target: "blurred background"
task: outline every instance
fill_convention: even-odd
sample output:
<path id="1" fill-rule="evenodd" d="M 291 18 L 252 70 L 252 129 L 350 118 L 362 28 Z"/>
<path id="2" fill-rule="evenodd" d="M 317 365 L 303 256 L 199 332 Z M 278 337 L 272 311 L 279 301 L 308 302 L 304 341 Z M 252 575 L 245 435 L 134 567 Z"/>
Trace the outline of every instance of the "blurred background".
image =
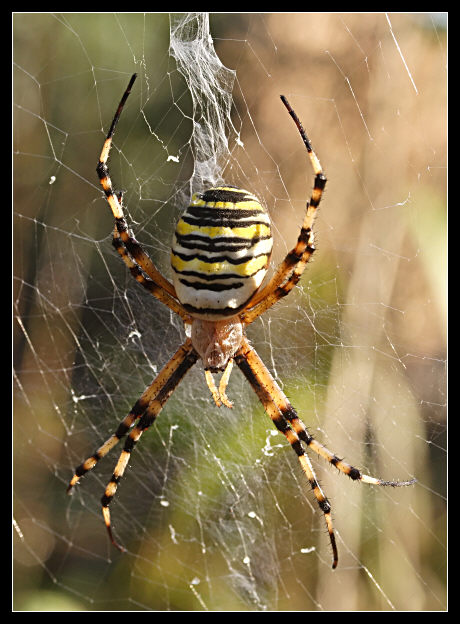
<path id="1" fill-rule="evenodd" d="M 13 483 L 14 609 L 19 611 L 204 610 L 442 611 L 446 609 L 446 63 L 446 14 L 362 13 L 74 14 L 20 13 L 13 15 L 14 355 Z M 133 281 L 111 247 L 113 220 L 94 171 L 101 147 L 120 98 L 133 71 L 139 75 L 119 123 L 109 163 L 114 187 L 123 190 L 128 222 L 157 265 L 170 278 L 169 247 L 174 224 L 192 191 L 220 180 L 250 189 L 266 204 L 275 228 L 274 266 L 295 244 L 314 176 L 298 133 L 278 97 L 284 93 L 300 117 L 329 179 L 315 226 L 317 250 L 297 289 L 249 329 L 248 336 L 314 436 L 352 464 L 381 479 L 419 480 L 413 488 L 383 489 L 352 482 L 317 457 L 311 457 L 318 478 L 332 505 L 340 562 L 334 572 L 325 523 L 291 448 L 275 430 L 238 370 L 234 370 L 227 392 L 235 408 L 217 410 L 206 388 L 201 364 L 191 371 L 137 447 L 111 509 L 115 534 L 129 551 L 123 555 L 109 545 L 99 503 L 121 449 L 114 449 L 67 497 L 66 488 L 76 466 L 106 440 L 185 337 L 182 323 Z"/>

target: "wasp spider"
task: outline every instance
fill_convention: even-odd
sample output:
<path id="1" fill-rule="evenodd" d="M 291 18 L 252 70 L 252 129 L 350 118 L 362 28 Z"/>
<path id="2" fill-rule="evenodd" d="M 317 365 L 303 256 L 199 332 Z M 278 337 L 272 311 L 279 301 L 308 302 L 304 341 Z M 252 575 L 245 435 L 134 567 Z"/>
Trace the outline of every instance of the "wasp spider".
<path id="1" fill-rule="evenodd" d="M 109 439 L 76 469 L 68 487 L 68 493 L 82 476 L 94 467 L 123 437 L 127 436 L 123 449 L 101 500 L 103 516 L 111 542 L 121 550 L 112 533 L 109 506 L 127 466 L 132 451 L 144 432 L 153 424 L 167 400 L 189 369 L 201 358 L 207 384 L 217 405 L 233 406 L 226 395 L 226 388 L 233 364 L 238 366 L 254 390 L 277 429 L 283 433 L 294 450 L 324 516 L 332 547 L 334 569 L 339 561 L 331 516 L 331 505 L 321 489 L 304 446 L 310 449 L 352 479 L 369 484 L 394 487 L 412 484 L 414 480 L 402 482 L 386 481 L 366 475 L 340 458 L 312 437 L 288 400 L 246 337 L 245 328 L 294 288 L 314 251 L 312 225 L 327 181 L 320 163 L 296 114 L 284 96 L 281 100 L 294 121 L 304 143 L 314 171 L 314 185 L 296 244 L 281 263 L 268 283 L 260 288 L 269 264 L 273 241 L 268 213 L 252 193 L 233 186 L 221 186 L 194 194 L 188 207 L 177 224 L 172 244 L 171 257 L 173 285 L 161 275 L 148 255 L 129 230 L 123 213 L 122 194 L 113 190 L 107 164 L 116 125 L 136 78 L 134 73 L 120 102 L 101 152 L 97 169 L 100 182 L 115 219 L 113 245 L 135 280 L 178 315 L 191 327 L 190 335 L 143 393 Z M 213 374 L 223 372 L 218 388 L 214 383 Z"/>

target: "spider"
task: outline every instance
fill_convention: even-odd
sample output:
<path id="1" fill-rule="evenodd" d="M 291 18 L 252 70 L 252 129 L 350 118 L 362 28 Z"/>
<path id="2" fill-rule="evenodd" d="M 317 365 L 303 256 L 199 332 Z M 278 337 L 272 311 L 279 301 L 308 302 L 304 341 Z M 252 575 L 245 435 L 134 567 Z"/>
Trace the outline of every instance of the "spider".
<path id="1" fill-rule="evenodd" d="M 245 328 L 295 287 L 315 249 L 312 229 L 315 217 L 326 183 L 326 176 L 299 119 L 285 97 L 280 97 L 296 126 L 306 148 L 314 173 L 314 185 L 296 244 L 280 264 L 267 284 L 261 287 L 269 264 L 273 242 L 268 212 L 251 192 L 229 185 L 216 187 L 193 195 L 190 204 L 177 223 L 171 249 L 172 283 L 160 274 L 148 255 L 129 230 L 124 216 L 121 192 L 114 191 L 107 164 L 116 126 L 136 78 L 134 73 L 121 99 L 102 148 L 97 167 L 97 174 L 115 219 L 112 244 L 136 281 L 180 317 L 188 328 L 187 338 L 140 397 L 112 435 L 93 454 L 77 467 L 67 489 L 68 494 L 79 480 L 123 438 L 127 436 L 123 449 L 101 500 L 103 517 L 111 543 L 121 551 L 126 551 L 115 539 L 112 530 L 109 507 L 123 476 L 132 452 L 144 432 L 153 424 L 166 402 L 189 369 L 201 358 L 207 384 L 217 406 L 233 407 L 225 392 L 233 365 L 237 365 L 252 387 L 274 425 L 286 438 L 294 450 L 324 516 L 332 548 L 334 569 L 338 564 L 338 553 L 331 515 L 331 506 L 320 486 L 304 446 L 319 455 L 353 480 L 380 486 L 408 486 L 416 481 L 387 481 L 367 475 L 338 457 L 311 435 L 245 335 Z M 212 375 L 223 372 L 218 388 Z"/>

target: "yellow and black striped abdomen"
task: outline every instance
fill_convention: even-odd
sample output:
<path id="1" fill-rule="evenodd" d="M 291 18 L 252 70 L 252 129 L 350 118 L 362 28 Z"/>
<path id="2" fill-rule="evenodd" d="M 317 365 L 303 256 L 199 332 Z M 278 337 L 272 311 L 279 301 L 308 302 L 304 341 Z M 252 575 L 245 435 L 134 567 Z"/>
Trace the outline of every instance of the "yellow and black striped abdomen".
<path id="1" fill-rule="evenodd" d="M 239 312 L 259 287 L 267 271 L 273 243 L 269 216 L 256 197 L 247 191 L 233 187 L 222 186 L 210 189 L 203 193 L 195 193 L 188 207 L 177 224 L 172 245 L 171 263 L 173 270 L 174 284 L 178 298 L 184 307 L 194 316 L 211 320 L 229 317 Z"/>

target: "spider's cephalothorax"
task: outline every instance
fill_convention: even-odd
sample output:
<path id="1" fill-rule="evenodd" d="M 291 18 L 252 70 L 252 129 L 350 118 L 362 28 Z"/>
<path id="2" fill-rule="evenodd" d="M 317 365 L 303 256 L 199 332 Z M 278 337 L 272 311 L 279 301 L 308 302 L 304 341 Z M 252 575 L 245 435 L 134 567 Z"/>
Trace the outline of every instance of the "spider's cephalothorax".
<path id="1" fill-rule="evenodd" d="M 225 393 L 234 361 L 251 385 L 276 428 L 285 436 L 296 454 L 325 518 L 333 553 L 333 568 L 337 566 L 338 556 L 331 516 L 331 506 L 318 483 L 306 449 L 310 449 L 353 480 L 375 485 L 396 487 L 411 484 L 415 481 L 386 481 L 366 475 L 341 459 L 311 436 L 291 404 L 245 336 L 245 328 L 295 287 L 314 251 L 312 226 L 327 181 L 309 140 L 296 114 L 283 95 L 281 100 L 294 121 L 306 148 L 315 175 L 313 189 L 296 244 L 275 271 L 268 283 L 261 286 L 267 269 L 273 244 L 268 214 L 253 194 L 233 186 L 220 186 L 195 195 L 177 225 L 172 246 L 171 261 L 173 272 L 173 284 L 158 271 L 148 255 L 128 230 L 122 206 L 122 194 L 113 190 L 107 165 L 114 132 L 124 106 L 136 77 L 134 73 L 121 100 L 101 151 L 97 168 L 99 179 L 115 220 L 113 245 L 136 281 L 183 319 L 185 325 L 191 329 L 190 335 L 145 390 L 113 434 L 89 457 L 77 467 L 68 487 L 69 493 L 82 476 L 90 470 L 125 436 L 126 442 L 101 500 L 104 520 L 112 543 L 122 550 L 113 537 L 109 508 L 132 452 L 141 436 L 153 423 L 169 397 L 190 368 L 201 358 L 204 366 L 206 382 L 217 405 L 232 406 Z M 223 370 L 219 386 L 215 386 L 213 374 Z"/>

